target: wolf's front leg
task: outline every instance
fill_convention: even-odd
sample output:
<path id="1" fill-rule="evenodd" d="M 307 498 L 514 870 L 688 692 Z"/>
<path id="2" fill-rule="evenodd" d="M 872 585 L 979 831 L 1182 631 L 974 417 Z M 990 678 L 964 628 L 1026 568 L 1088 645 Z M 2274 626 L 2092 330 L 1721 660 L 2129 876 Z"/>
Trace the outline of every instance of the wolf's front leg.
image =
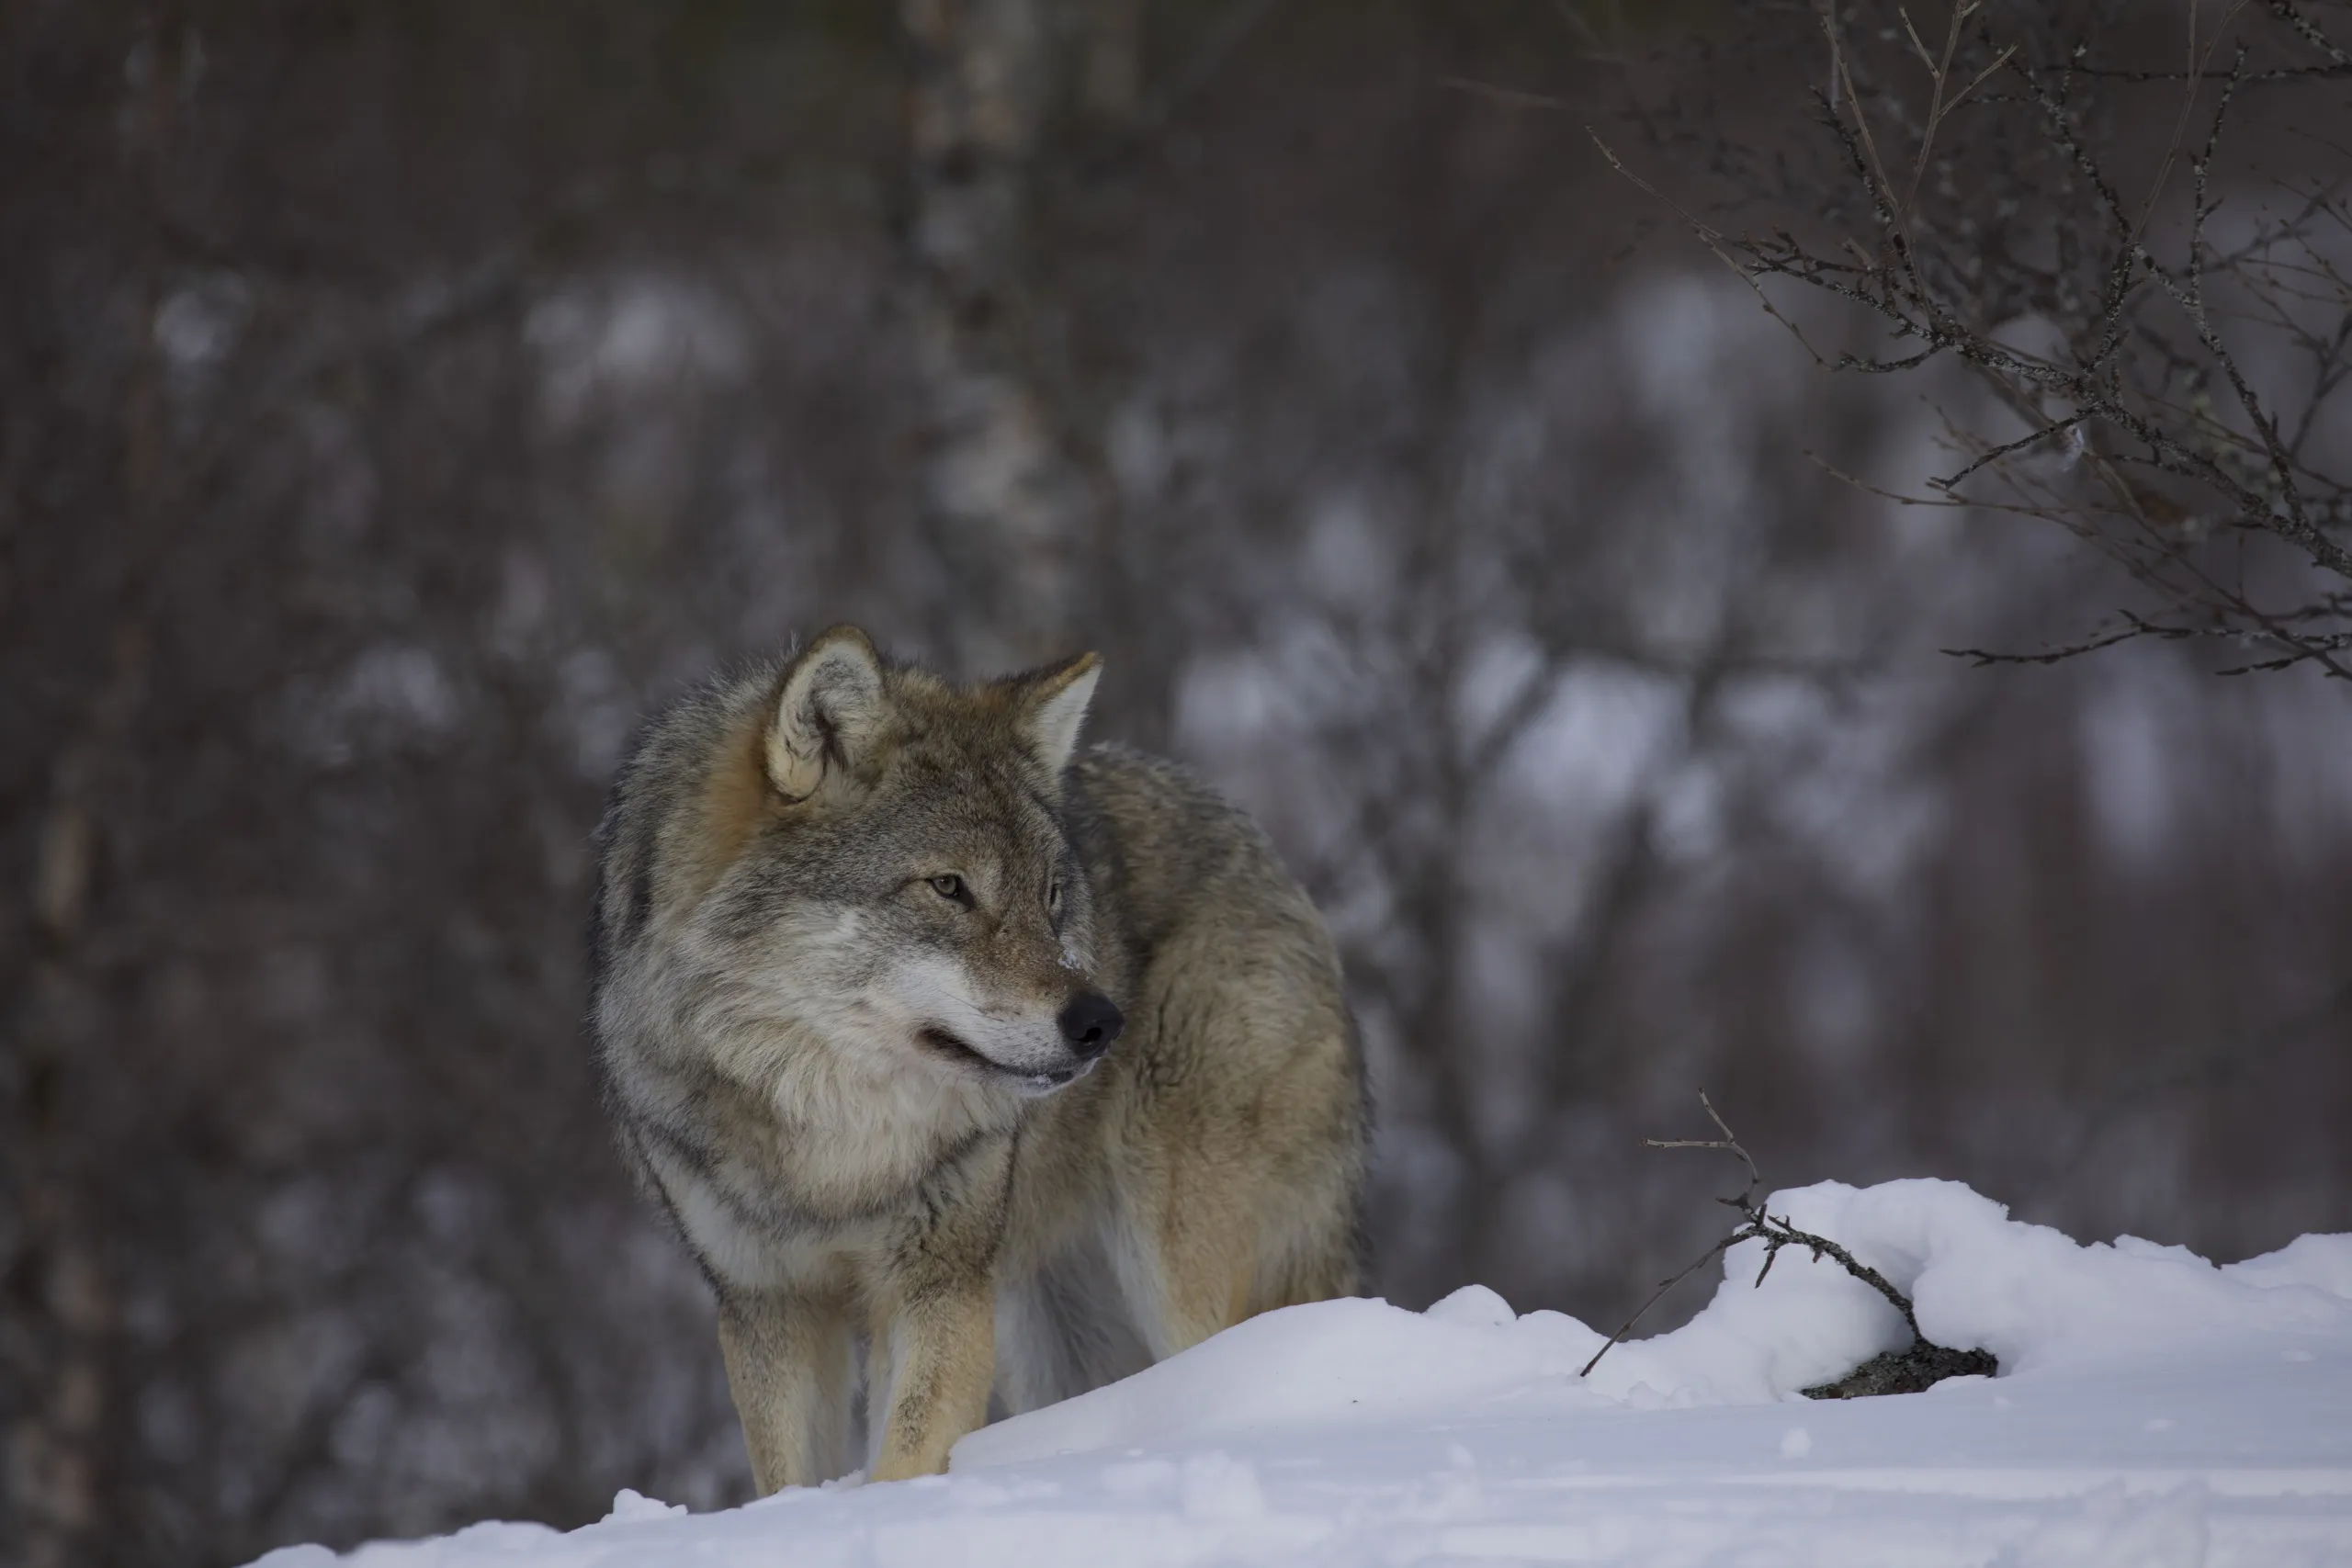
<path id="1" fill-rule="evenodd" d="M 870 1478 L 884 1481 L 944 1472 L 953 1443 L 985 1423 L 995 1367 L 993 1281 L 985 1274 L 949 1284 L 930 1284 L 882 1305 L 876 1323 L 870 1364 L 869 1420 L 882 1435 Z"/>
<path id="2" fill-rule="evenodd" d="M 844 1472 L 853 1365 L 849 1322 L 839 1304 L 791 1292 L 724 1290 L 720 1295 L 718 1336 L 732 1396 L 744 1433 L 758 1492 L 764 1496 L 788 1486 L 815 1484 Z"/>
<path id="3" fill-rule="evenodd" d="M 1007 1219 L 1014 1141 L 1008 1135 L 980 1141 L 933 1170 L 899 1224 L 867 1259 L 863 1277 L 868 1311 L 867 1415 L 874 1458 L 871 1479 L 884 1481 L 944 1472 L 953 1443 L 985 1423 L 995 1371 L 995 1272 Z"/>

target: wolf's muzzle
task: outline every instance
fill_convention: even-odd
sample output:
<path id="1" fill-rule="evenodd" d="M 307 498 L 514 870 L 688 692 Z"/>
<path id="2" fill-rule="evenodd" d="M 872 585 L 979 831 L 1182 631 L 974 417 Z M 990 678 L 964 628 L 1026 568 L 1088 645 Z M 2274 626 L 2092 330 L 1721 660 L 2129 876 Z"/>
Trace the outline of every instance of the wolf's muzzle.
<path id="1" fill-rule="evenodd" d="M 1124 1015 L 1108 998 L 1093 991 L 1080 992 L 1061 1010 L 1057 1020 L 1059 1031 L 1072 1052 L 1081 1059 L 1091 1060 L 1102 1055 L 1124 1030 Z"/>

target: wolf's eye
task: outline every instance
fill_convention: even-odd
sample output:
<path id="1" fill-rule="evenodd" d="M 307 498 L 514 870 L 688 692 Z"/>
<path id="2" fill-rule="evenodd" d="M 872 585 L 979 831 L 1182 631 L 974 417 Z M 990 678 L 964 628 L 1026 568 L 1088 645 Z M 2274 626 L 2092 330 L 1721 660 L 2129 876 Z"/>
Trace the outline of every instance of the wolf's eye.
<path id="1" fill-rule="evenodd" d="M 1060 911 L 1062 903 L 1062 887 L 1057 880 L 1049 884 L 1046 898 L 1046 907 L 1050 917 L 1057 917 Z"/>
<path id="2" fill-rule="evenodd" d="M 949 874 L 933 876 L 928 879 L 932 888 L 943 897 L 960 903 L 965 901 L 967 895 L 966 885 L 959 875 Z"/>

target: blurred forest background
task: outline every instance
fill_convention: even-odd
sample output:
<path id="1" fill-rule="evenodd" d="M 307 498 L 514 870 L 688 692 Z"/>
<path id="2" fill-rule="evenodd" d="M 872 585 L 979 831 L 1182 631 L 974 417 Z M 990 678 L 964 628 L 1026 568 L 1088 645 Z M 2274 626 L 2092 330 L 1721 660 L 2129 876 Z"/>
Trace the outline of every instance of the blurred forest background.
<path id="1" fill-rule="evenodd" d="M 2231 1259 L 2352 1220 L 2352 689 L 2329 677 L 2330 629 L 2277 672 L 2218 675 L 2303 633 L 2153 636 L 2047 665 L 1981 667 L 1943 649 L 2036 652 L 2177 612 L 2167 571 L 2330 612 L 2324 558 L 2131 490 L 2151 557 L 2050 509 L 1898 504 L 2015 420 L 1957 350 L 1903 374 L 1826 374 L 1740 278 L 1588 138 L 1713 225 L 1840 224 L 1838 103 L 1917 122 L 1924 91 L 1841 80 L 1813 5 L 1475 0 L 905 0 L 901 3 L 6 0 L 0 10 L 0 1409 L 8 1446 L 0 1554 L 26 1563 L 225 1564 L 281 1542 L 427 1532 L 488 1515 L 580 1523 L 625 1485 L 705 1507 L 749 1492 L 701 1285 L 610 1154 L 579 1028 L 593 824 L 631 726 L 687 680 L 840 618 L 967 674 L 1092 646 L 1109 661 L 1093 730 L 1184 758 L 1263 818 L 1340 935 L 1381 1104 L 1374 1206 L 1381 1291 L 1416 1306 L 1469 1280 L 1609 1325 L 1720 1231 L 1724 1170 L 1636 1141 L 1696 1132 L 1703 1086 L 1779 1184 L 1943 1175 L 2088 1239 L 2128 1232 Z M 2229 213 L 2296 201 L 2350 167 L 2346 6 L 1992 4 L 2020 42 L 1966 112 L 2034 107 L 2012 78 L 2111 88 L 2102 126 L 2150 164 L 2175 134 L 2187 21 L 2250 39 L 2238 156 L 2198 163 Z M 2098 186 L 2062 137 L 2035 160 L 1960 119 L 1909 188 L 2018 233 L 1968 227 L 1955 280 L 2043 276 L 1975 328 L 2099 335 L 2104 284 L 2069 236 Z M 1914 51 L 1893 6 L 1846 6 L 1858 63 L 1934 60 L 1951 12 L 1923 0 Z M 2302 346 L 2345 339 L 2342 223 L 2311 229 Z M 2256 344 L 2242 360 L 2298 412 L 2339 385 Z M 1818 345 L 1875 342 L 1818 291 L 1779 306 Z M 2323 410 L 2294 438 L 2310 472 L 2346 469 L 2346 421 Z M 2076 424 L 2041 443 L 2048 483 L 2109 460 Z M 2342 491 L 2309 529 L 2343 536 Z"/>

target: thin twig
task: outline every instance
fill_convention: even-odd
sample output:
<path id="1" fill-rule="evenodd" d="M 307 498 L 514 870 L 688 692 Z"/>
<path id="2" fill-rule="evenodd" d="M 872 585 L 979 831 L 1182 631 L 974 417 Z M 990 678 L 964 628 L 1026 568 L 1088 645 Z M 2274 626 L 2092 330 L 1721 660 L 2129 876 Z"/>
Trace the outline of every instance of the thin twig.
<path id="1" fill-rule="evenodd" d="M 1742 1201 L 1752 1196 L 1756 1188 L 1761 1184 L 1760 1174 L 1751 1156 L 1737 1140 L 1702 1089 L 1699 1094 L 1702 1107 L 1723 1134 L 1720 1140 L 1660 1140 L 1644 1137 L 1640 1146 L 1656 1149 L 1689 1148 L 1726 1151 L 1737 1155 L 1749 1171 L 1749 1183 Z"/>
<path id="2" fill-rule="evenodd" d="M 1717 1242 L 1700 1257 L 1671 1278 L 1661 1282 L 1654 1292 L 1616 1331 L 1579 1371 L 1578 1377 L 1588 1376 L 1604 1355 L 1623 1340 L 1653 1306 L 1676 1286 L 1727 1249 L 1733 1243 L 1733 1238 L 1728 1236 Z"/>

